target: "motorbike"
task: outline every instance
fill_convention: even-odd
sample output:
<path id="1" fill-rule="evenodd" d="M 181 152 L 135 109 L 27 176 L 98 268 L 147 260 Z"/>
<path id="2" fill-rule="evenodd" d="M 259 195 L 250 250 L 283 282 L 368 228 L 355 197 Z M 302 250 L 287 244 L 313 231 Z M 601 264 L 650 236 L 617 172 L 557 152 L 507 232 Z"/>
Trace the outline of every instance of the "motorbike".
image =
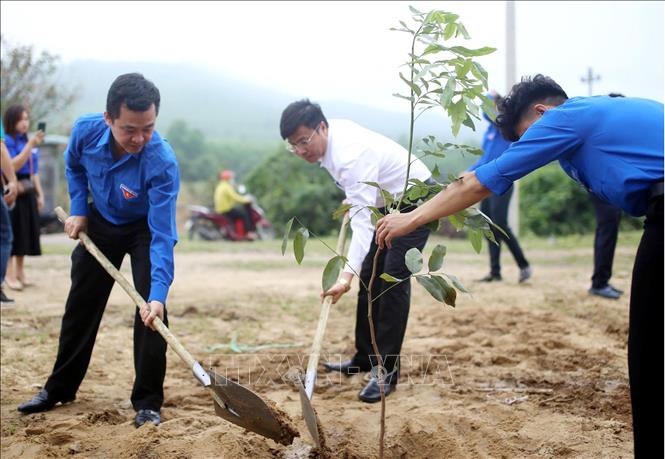
<path id="1" fill-rule="evenodd" d="M 246 228 L 242 220 L 238 218 L 234 219 L 225 214 L 219 214 L 204 206 L 196 205 L 188 206 L 190 214 L 188 219 L 185 224 L 185 228 L 189 239 L 193 241 L 197 239 L 211 241 L 217 240 L 244 241 L 250 240 L 246 234 L 251 230 Z M 275 238 L 275 231 L 273 226 L 269 220 L 265 217 L 265 213 L 261 207 L 253 201 L 245 206 L 250 215 L 250 219 L 255 228 L 255 232 L 260 240 L 271 240 Z"/>

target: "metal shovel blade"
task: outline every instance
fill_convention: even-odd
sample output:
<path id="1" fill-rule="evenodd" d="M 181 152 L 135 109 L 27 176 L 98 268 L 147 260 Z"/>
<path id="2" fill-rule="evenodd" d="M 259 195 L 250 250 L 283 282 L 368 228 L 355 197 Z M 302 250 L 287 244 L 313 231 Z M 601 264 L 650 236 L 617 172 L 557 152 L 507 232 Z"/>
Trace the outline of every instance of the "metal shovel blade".
<path id="1" fill-rule="evenodd" d="M 210 370 L 209 374 L 213 383 L 207 387 L 211 390 L 214 400 L 214 406 L 216 414 L 226 420 L 251 431 L 285 445 L 290 445 L 298 434 L 285 415 L 277 412 L 256 394 L 247 388 Z"/>
<path id="2" fill-rule="evenodd" d="M 309 432 L 318 449 L 321 447 L 320 436 L 317 416 L 311 404 L 311 402 L 301 381 L 299 380 L 295 383 L 297 384 L 300 396 L 302 413 Z"/>

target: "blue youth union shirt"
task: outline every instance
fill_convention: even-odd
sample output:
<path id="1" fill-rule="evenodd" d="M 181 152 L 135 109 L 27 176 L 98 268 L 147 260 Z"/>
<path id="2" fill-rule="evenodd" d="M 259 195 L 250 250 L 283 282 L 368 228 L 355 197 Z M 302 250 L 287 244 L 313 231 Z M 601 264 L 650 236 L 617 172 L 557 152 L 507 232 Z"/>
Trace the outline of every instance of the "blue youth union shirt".
<path id="1" fill-rule="evenodd" d="M 65 154 L 65 168 L 71 202 L 71 215 L 88 216 L 87 196 L 91 194 L 96 208 L 103 217 L 111 223 L 119 225 L 131 223 L 146 218 L 152 237 L 150 247 L 151 275 L 151 288 L 148 301 L 157 300 L 164 304 L 174 275 L 173 249 L 177 241 L 176 217 L 176 201 L 179 188 L 179 174 L 174 152 L 168 143 L 155 131 L 149 143 L 137 154 L 127 154 L 117 161 L 113 161 L 111 129 L 105 124 L 102 113 L 81 116 L 74 125 Z"/>
<path id="2" fill-rule="evenodd" d="M 5 144 L 12 158 L 18 156 L 25 147 L 28 141 L 27 135 L 23 134 L 18 134 L 14 137 L 8 135 L 4 137 Z M 32 171 L 30 168 L 30 162 L 29 158 L 20 169 L 16 170 L 16 174 L 30 175 L 39 173 L 39 148 L 33 148 L 31 152 L 32 160 Z"/>
<path id="3" fill-rule="evenodd" d="M 645 215 L 652 184 L 663 181 L 664 159 L 663 119 L 664 113 L 663 104 L 655 101 L 637 98 L 612 98 L 608 96 L 574 97 L 560 106 L 549 110 L 527 130 L 519 141 L 514 143 L 498 158 L 476 169 L 476 176 L 483 185 L 495 194 L 502 194 L 518 179 L 554 160 L 558 160 L 566 173 L 597 196 L 634 216 Z"/>

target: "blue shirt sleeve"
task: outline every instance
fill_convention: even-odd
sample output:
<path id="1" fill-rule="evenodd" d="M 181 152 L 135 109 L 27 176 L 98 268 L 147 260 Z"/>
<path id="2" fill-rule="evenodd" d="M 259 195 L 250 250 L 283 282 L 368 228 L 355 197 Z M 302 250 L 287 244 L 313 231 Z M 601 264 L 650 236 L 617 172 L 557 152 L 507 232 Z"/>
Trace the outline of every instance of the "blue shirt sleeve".
<path id="1" fill-rule="evenodd" d="M 155 300 L 165 304 L 168 291 L 174 277 L 174 261 L 173 250 L 177 240 L 176 215 L 176 201 L 179 188 L 179 177 L 177 164 L 174 162 L 169 164 L 160 174 L 151 178 L 148 192 L 149 208 L 147 218 L 152 237 L 150 248 L 151 274 L 151 288 L 148 300 L 151 301 Z"/>
<path id="2" fill-rule="evenodd" d="M 70 137 L 69 142 L 64 155 L 65 167 L 65 174 L 67 179 L 71 205 L 70 214 L 74 216 L 87 216 L 88 212 L 87 204 L 88 190 L 88 182 L 85 170 L 81 163 L 82 146 L 80 140 L 80 127 L 77 123 L 73 128 Z"/>
<path id="3" fill-rule="evenodd" d="M 34 174 L 38 174 L 39 172 L 39 160 L 40 152 L 38 148 L 36 148 L 31 152 L 33 165 L 32 173 Z"/>
<path id="4" fill-rule="evenodd" d="M 20 152 L 15 152 L 16 144 L 16 143 L 12 136 L 6 136 L 4 139 L 5 146 L 6 146 L 10 154 L 10 157 L 13 158 Z"/>
<path id="5" fill-rule="evenodd" d="M 520 140 L 514 143 L 499 157 L 477 168 L 475 172 L 479 181 L 494 194 L 500 195 L 505 193 L 512 185 L 514 181 L 543 166 L 555 160 L 564 159 L 574 152 L 583 142 L 571 124 L 565 113 L 552 109 L 547 112 L 524 133 Z"/>

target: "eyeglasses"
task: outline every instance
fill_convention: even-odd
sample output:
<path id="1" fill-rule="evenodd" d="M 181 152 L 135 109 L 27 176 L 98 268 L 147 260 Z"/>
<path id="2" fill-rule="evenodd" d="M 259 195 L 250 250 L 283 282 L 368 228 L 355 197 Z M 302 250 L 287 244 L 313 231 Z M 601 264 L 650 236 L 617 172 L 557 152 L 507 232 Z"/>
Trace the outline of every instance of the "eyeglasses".
<path id="1" fill-rule="evenodd" d="M 301 140 L 295 144 L 291 144 L 290 142 L 286 141 L 286 149 L 292 153 L 296 153 L 298 149 L 303 149 L 307 147 L 311 143 L 314 136 L 316 134 L 319 132 L 320 126 L 318 126 L 312 133 L 309 138 Z"/>

